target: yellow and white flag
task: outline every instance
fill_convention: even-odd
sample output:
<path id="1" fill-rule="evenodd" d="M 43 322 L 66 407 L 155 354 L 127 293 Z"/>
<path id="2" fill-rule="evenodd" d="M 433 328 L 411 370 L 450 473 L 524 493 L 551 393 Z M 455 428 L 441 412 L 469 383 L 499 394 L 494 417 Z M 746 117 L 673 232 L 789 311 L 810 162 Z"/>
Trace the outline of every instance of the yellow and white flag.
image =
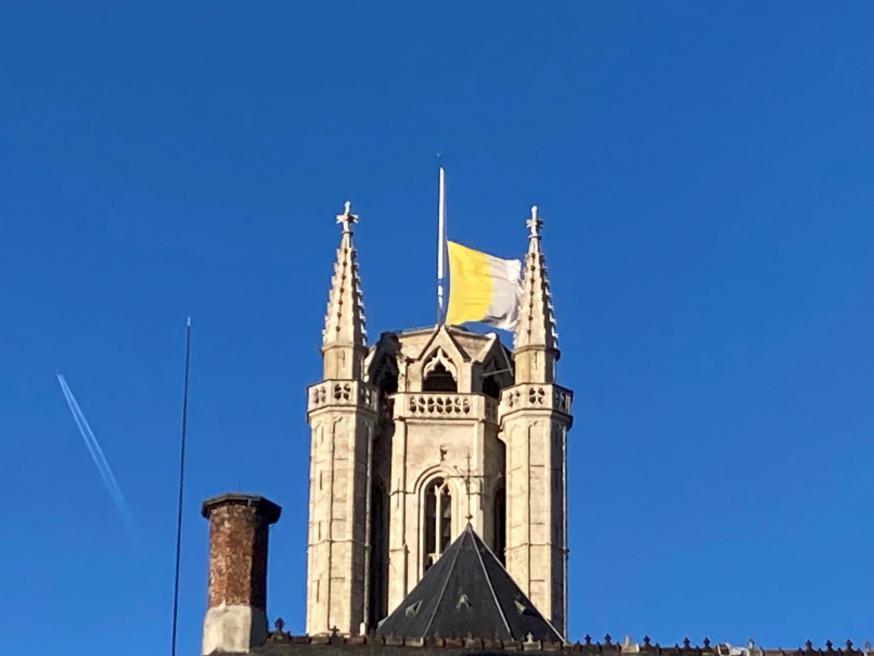
<path id="1" fill-rule="evenodd" d="M 521 291 L 520 284 L 521 262 L 515 259 L 506 260 L 447 241 L 450 279 L 450 290 L 448 307 L 445 322 L 450 325 L 457 325 L 467 322 L 483 322 L 509 331 L 515 324 Z"/>

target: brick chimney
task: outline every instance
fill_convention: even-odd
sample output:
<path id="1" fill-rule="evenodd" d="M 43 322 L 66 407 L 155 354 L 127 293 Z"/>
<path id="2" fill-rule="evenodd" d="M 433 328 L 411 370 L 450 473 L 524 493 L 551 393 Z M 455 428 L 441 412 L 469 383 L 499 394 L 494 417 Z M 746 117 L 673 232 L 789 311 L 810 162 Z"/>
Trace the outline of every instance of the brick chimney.
<path id="1" fill-rule="evenodd" d="M 225 494 L 206 500 L 202 505 L 202 515 L 209 520 L 209 558 L 208 605 L 204 620 L 202 650 L 203 655 L 230 652 L 247 652 L 263 643 L 267 636 L 266 596 L 268 543 L 268 527 L 279 519 L 281 508 L 263 497 L 243 494 Z"/>

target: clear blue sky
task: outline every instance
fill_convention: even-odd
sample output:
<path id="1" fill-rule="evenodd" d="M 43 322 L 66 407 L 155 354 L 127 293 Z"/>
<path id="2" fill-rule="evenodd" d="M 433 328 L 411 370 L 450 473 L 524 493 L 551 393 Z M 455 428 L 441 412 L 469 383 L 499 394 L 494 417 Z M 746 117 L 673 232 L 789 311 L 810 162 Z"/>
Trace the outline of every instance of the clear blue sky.
<path id="1" fill-rule="evenodd" d="M 47 642 L 98 655 L 165 653 L 168 641 L 182 341 L 186 315 L 195 322 L 181 620 L 181 654 L 197 654 L 205 599 L 206 525 L 198 514 L 201 499 L 226 490 L 260 491 L 284 506 L 284 516 L 272 533 L 269 614 L 303 629 L 307 452 L 304 387 L 319 377 L 319 339 L 337 230 L 333 218 L 348 197 L 362 217 L 357 237 L 370 333 L 432 323 L 436 152 L 445 153 L 452 238 L 506 257 L 523 253 L 528 206 L 540 204 L 561 339 L 560 380 L 576 392 L 576 419 L 570 438 L 571 637 L 633 634 L 672 644 L 684 637 L 796 647 L 805 640 L 874 639 L 874 380 L 874 77 L 874 5 L 867 3 L 671 3 L 323 3 L 142 3 L 62 4 L 7 2 L 0 7 L 0 416 L 4 420 L 0 472 L 6 493 L 0 525 L 0 623 L 7 651 Z M 144 538 L 132 542 L 82 443 L 54 378 L 64 372 L 116 472 Z"/>

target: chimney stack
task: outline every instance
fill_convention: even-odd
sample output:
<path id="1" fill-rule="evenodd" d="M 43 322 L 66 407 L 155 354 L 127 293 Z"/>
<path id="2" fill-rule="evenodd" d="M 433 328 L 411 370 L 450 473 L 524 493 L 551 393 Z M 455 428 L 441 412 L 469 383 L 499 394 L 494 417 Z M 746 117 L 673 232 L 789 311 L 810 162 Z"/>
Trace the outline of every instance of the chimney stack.
<path id="1" fill-rule="evenodd" d="M 204 620 L 202 650 L 203 655 L 231 652 L 248 652 L 252 648 L 263 644 L 267 636 L 266 595 L 268 543 L 268 527 L 279 519 L 281 508 L 264 497 L 231 493 L 208 499 L 202 505 L 202 515 L 209 520 L 209 559 L 208 606 Z"/>

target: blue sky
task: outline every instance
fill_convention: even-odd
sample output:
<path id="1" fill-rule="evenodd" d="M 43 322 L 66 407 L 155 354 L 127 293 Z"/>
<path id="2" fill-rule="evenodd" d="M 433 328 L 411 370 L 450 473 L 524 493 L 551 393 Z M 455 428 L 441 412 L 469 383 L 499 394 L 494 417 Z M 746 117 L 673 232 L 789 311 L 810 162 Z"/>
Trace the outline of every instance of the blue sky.
<path id="1" fill-rule="evenodd" d="M 560 381 L 576 392 L 576 421 L 570 436 L 570 637 L 632 634 L 672 644 L 684 637 L 796 647 L 805 640 L 873 639 L 874 430 L 872 277 L 874 273 L 874 7 L 869 3 L 674 3 L 186 3 L 4 3 L 0 9 L 0 363 L 0 415 L 4 423 L 0 471 L 7 492 L 0 527 L 0 613 L 7 650 L 47 641 L 96 654 L 155 654 L 167 648 L 172 577 L 176 459 L 184 320 L 193 315 L 194 343 L 181 609 L 180 653 L 198 654 L 206 575 L 206 523 L 198 516 L 201 499 L 229 489 L 262 492 L 285 507 L 271 543 L 269 614 L 303 629 L 307 448 L 304 387 L 319 377 L 319 340 L 340 210 L 348 197 L 361 217 L 357 237 L 370 333 L 432 323 L 436 152 L 447 166 L 450 237 L 508 258 L 523 253 L 528 206 L 540 204 L 561 339 Z M 88 455 L 54 377 L 63 372 L 113 467 L 142 535 L 132 541 Z"/>

